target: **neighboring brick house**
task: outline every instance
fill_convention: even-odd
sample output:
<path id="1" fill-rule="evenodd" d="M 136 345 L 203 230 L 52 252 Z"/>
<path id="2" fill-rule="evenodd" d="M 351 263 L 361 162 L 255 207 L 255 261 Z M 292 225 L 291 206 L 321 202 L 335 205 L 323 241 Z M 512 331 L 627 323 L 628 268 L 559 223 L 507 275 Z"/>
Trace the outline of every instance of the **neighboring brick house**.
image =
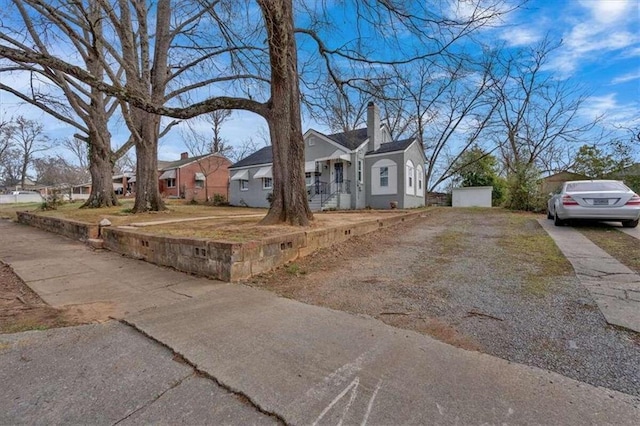
<path id="1" fill-rule="evenodd" d="M 171 162 L 159 161 L 159 185 L 160 193 L 166 197 L 178 197 L 192 200 L 205 201 L 207 196 L 212 199 L 216 193 L 222 195 L 228 200 L 229 167 L 231 163 L 228 159 L 219 153 L 215 153 L 191 157 L 186 152 L 181 154 L 180 160 Z"/>

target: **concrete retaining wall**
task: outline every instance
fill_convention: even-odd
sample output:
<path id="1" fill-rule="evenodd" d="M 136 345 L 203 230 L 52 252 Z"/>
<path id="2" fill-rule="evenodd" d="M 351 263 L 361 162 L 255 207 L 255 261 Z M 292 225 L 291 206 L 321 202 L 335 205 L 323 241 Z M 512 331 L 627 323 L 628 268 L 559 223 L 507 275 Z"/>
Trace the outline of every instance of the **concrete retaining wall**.
<path id="1" fill-rule="evenodd" d="M 17 212 L 18 222 L 48 231 L 54 233 L 62 235 L 75 240 L 86 241 L 89 239 L 95 239 L 99 237 L 99 226 L 96 224 L 91 224 L 75 221 L 44 216 L 26 212 Z"/>
<path id="2" fill-rule="evenodd" d="M 381 228 L 416 219 L 425 212 L 418 211 L 409 213 L 331 228 L 297 232 L 242 243 L 191 238 L 162 236 L 144 233 L 137 229 L 129 229 L 105 227 L 101 229 L 100 235 L 103 240 L 103 247 L 112 251 L 160 265 L 172 267 L 181 271 L 207 276 L 225 281 L 238 281 L 269 270 L 309 254 L 321 248 L 345 241 L 354 236 L 367 234 Z M 24 213 L 19 220 L 37 227 L 78 239 L 97 238 L 99 227 Z"/>
<path id="3" fill-rule="evenodd" d="M 142 233 L 136 230 L 112 228 L 103 228 L 101 233 L 104 248 L 138 259 L 144 260 L 158 265 L 169 266 L 181 271 L 212 277 L 226 281 L 232 281 L 231 266 L 234 260 L 232 255 L 239 250 L 236 243 L 231 243 L 196 239 L 160 236 Z"/>

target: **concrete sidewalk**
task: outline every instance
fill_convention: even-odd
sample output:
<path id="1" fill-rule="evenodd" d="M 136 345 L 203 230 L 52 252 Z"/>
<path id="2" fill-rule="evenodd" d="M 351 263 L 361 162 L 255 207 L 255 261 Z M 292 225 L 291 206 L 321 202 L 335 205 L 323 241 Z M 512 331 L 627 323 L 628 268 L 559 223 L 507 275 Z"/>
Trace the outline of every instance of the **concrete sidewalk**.
<path id="1" fill-rule="evenodd" d="M 82 309 L 101 319 L 116 318 L 151 307 L 167 305 L 205 293 L 218 285 L 227 285 L 222 282 L 193 276 L 170 269 L 156 266 L 143 261 L 131 259 L 109 251 L 96 251 L 81 243 L 31 227 L 0 219 L 0 259 L 11 265 L 16 273 L 51 306 L 58 307 L 73 305 L 82 305 Z"/>
<path id="2" fill-rule="evenodd" d="M 589 385 L 549 372 L 443 344 L 427 336 L 388 326 L 377 320 L 304 304 L 240 285 L 217 284 L 144 263 L 122 258 L 107 252 L 93 252 L 78 243 L 14 224 L 0 223 L 0 258 L 9 263 L 20 273 L 37 273 L 29 283 L 39 291 L 55 286 L 57 290 L 47 295 L 69 303 L 83 303 L 91 292 L 110 285 L 108 280 L 95 282 L 81 271 L 119 271 L 108 275 L 118 291 L 113 301 L 125 315 L 125 321 L 177 352 L 229 389 L 244 394 L 257 406 L 292 424 L 424 424 L 535 423 L 580 425 L 587 424 L 636 424 L 640 414 L 640 400 L 629 395 Z M 190 289 L 189 295 L 170 300 L 155 296 L 176 285 Z M 74 261 L 74 271 L 61 277 L 52 258 Z M 67 279 L 74 284 L 72 289 L 64 289 Z M 100 299 L 109 301 L 109 293 L 104 291 Z M 153 302 L 145 301 L 145 288 Z M 164 287 L 154 284 L 155 279 L 164 282 Z M 68 253 L 59 257 L 55 252 Z"/>
<path id="3" fill-rule="evenodd" d="M 552 221 L 540 219 L 539 223 L 553 239 L 566 258 L 570 261 L 580 281 L 589 291 L 608 323 L 635 331 L 640 333 L 640 276 L 615 259 L 578 231 L 570 227 L 558 227 L 553 225 Z"/>

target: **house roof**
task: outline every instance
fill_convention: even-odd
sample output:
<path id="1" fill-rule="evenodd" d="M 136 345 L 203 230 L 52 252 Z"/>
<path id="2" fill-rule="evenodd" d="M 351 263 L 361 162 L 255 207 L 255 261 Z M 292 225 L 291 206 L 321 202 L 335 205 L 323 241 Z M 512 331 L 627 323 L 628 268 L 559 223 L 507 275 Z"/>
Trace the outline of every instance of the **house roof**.
<path id="1" fill-rule="evenodd" d="M 587 176 L 582 174 L 568 171 L 561 171 L 556 173 L 552 174 L 541 179 L 541 180 L 546 181 L 564 181 L 568 180 L 587 179 L 591 179 Z"/>
<path id="2" fill-rule="evenodd" d="M 328 138 L 350 150 L 354 150 L 358 148 L 361 144 L 367 140 L 367 128 L 363 128 L 350 131 L 326 135 Z"/>
<path id="3" fill-rule="evenodd" d="M 231 168 L 243 167 L 262 164 L 272 163 L 273 159 L 272 146 L 266 146 L 232 165 Z"/>
<path id="4" fill-rule="evenodd" d="M 175 161 L 164 161 L 158 160 L 158 170 L 163 171 L 170 169 L 175 169 L 197 161 L 210 156 L 218 156 L 224 158 L 226 158 L 219 153 L 211 153 L 203 155 L 182 159 Z"/>
<path id="5" fill-rule="evenodd" d="M 367 151 L 366 155 L 387 153 L 399 151 L 403 151 L 415 141 L 414 137 L 407 139 L 381 144 L 377 150 L 373 151 Z"/>
<path id="6" fill-rule="evenodd" d="M 158 170 L 162 170 L 166 168 L 171 164 L 174 162 L 172 161 L 170 161 L 158 160 L 157 164 L 158 168 Z M 134 172 L 132 175 L 135 174 Z"/>
<path id="7" fill-rule="evenodd" d="M 347 132 L 325 135 L 326 137 L 350 150 L 354 150 L 367 140 L 367 128 Z M 230 168 L 237 168 L 272 163 L 273 161 L 272 146 L 267 146 L 257 151 L 245 158 L 232 165 Z M 378 150 L 366 152 L 366 154 L 391 153 L 389 152 L 403 151 L 416 140 L 414 139 L 403 139 L 405 140 L 395 141 L 389 143 L 381 144 Z"/>

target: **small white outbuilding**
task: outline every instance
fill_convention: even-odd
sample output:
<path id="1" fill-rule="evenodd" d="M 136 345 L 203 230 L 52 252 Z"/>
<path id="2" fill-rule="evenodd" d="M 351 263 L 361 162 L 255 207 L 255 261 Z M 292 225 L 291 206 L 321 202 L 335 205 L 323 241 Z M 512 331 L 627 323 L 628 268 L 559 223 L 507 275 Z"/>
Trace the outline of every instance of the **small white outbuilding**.
<path id="1" fill-rule="evenodd" d="M 492 207 L 492 194 L 493 186 L 482 186 L 480 187 L 468 187 L 454 188 L 452 191 L 452 207 Z"/>

